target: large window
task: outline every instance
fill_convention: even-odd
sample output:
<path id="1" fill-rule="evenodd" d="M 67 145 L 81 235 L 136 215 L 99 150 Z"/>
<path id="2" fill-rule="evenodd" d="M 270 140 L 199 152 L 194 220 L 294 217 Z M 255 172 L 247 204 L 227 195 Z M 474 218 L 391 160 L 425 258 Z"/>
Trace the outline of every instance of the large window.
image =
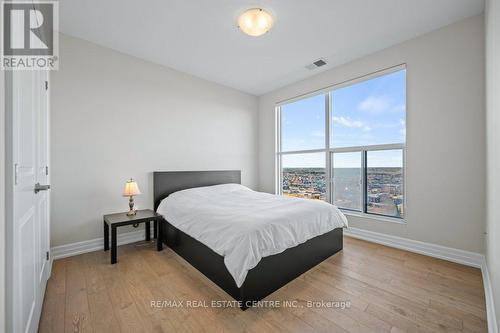
<path id="1" fill-rule="evenodd" d="M 329 201 L 342 209 L 355 212 L 400 218 L 404 218 L 404 162 L 406 135 L 406 70 L 403 65 L 389 70 L 331 88 L 321 93 L 291 102 L 282 104 L 277 107 L 279 124 L 278 139 L 279 190 L 283 195 Z"/>

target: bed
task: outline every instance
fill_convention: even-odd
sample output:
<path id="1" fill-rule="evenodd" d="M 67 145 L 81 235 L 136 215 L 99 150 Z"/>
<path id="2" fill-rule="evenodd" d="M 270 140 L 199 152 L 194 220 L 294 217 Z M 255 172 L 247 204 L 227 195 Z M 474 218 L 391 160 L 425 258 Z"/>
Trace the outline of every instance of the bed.
<path id="1" fill-rule="evenodd" d="M 324 260 L 341 250 L 343 246 L 343 236 L 342 227 L 335 228 L 305 241 L 299 240 L 299 244 L 276 253 L 259 258 L 258 263 L 243 273 L 244 277 L 235 275 L 234 270 L 228 268 L 223 252 L 199 235 L 192 237 L 188 234 L 195 235 L 184 224 L 174 223 L 166 218 L 159 225 L 158 250 L 165 244 L 235 299 L 242 310 L 246 309 Z M 246 195 L 252 195 L 262 199 L 263 204 L 267 202 L 265 194 L 252 191 L 247 194 L 235 184 L 241 184 L 241 171 L 234 171 L 189 171 L 157 172 L 153 173 L 155 212 L 160 207 L 164 199 L 172 195 L 168 200 L 172 200 L 190 192 L 203 193 L 219 187 L 227 191 L 242 191 Z M 163 213 L 158 211 L 163 216 L 174 216 Z M 171 209 L 176 206 L 170 205 Z"/>

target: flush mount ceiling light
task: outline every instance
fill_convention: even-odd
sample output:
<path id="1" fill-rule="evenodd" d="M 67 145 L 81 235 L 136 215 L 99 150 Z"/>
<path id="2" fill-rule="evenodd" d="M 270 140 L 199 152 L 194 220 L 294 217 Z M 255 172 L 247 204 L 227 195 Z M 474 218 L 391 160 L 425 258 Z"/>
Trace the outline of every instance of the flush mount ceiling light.
<path id="1" fill-rule="evenodd" d="M 271 28 L 273 24 L 273 18 L 271 14 L 264 10 L 260 8 L 253 8 L 247 10 L 240 15 L 238 19 L 238 26 L 240 30 L 247 34 L 251 36 L 260 36 L 268 32 Z"/>

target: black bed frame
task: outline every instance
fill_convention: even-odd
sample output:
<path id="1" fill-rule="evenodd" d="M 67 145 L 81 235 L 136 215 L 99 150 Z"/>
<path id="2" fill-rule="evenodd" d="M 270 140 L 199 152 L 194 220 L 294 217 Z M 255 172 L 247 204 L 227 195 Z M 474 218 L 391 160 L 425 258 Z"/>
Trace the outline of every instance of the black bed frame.
<path id="1" fill-rule="evenodd" d="M 163 220 L 161 229 L 161 240 L 169 247 L 231 296 L 238 301 L 240 308 L 244 310 L 278 289 L 316 265 L 339 251 L 343 249 L 343 235 L 342 228 L 338 228 L 309 240 L 299 245 L 278 254 L 262 258 L 256 267 L 250 270 L 242 286 L 238 288 L 233 278 L 228 271 L 224 263 L 224 258 L 200 242 L 174 227 L 167 221 Z M 156 211 L 161 201 L 171 193 L 190 188 L 230 183 L 241 183 L 241 171 L 174 171 L 172 172 L 153 172 L 154 192 L 154 206 Z"/>

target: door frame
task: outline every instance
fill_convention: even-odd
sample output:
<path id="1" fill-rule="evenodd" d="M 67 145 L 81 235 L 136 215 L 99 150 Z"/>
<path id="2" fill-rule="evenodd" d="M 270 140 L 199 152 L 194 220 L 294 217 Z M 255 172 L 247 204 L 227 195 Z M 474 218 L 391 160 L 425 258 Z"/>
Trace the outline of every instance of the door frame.
<path id="1" fill-rule="evenodd" d="M 5 117 L 6 105 L 6 85 L 5 72 L 0 70 L 0 92 L 5 93 L 0 95 L 0 128 L 4 129 L 4 135 L 0 137 L 0 162 L 2 166 L 0 169 L 0 244 L 0 324 L 1 322 L 0 331 L 4 331 L 7 332 L 6 321 L 6 274 L 6 226 L 7 217 L 6 214 L 6 158 L 5 152 L 6 148 L 6 121 Z"/>
<path id="2" fill-rule="evenodd" d="M 6 269 L 5 284 L 5 300 L 6 304 L 5 315 L 6 332 L 12 332 L 13 328 L 13 306 L 8 306 L 13 304 L 13 253 L 13 240 L 14 196 L 14 176 L 13 153 L 13 78 L 11 71 L 5 71 L 5 214 L 6 218 L 5 229 L 5 265 Z"/>

